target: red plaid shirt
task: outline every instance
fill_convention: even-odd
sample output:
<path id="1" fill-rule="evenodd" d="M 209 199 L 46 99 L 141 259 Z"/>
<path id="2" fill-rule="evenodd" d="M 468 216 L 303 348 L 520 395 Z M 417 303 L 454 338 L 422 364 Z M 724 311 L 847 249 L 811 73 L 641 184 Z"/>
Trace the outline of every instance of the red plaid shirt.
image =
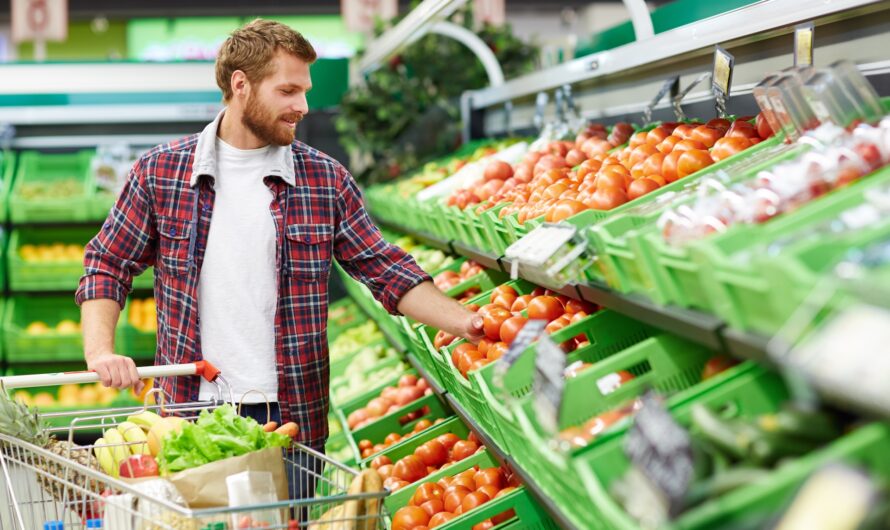
<path id="1" fill-rule="evenodd" d="M 389 312 L 396 314 L 398 301 L 410 289 L 429 278 L 404 251 L 385 242 L 363 207 L 360 191 L 351 175 L 336 160 L 295 140 L 291 148 L 296 175 L 293 187 L 278 176 L 266 176 L 265 183 L 276 196 L 270 207 L 277 229 L 278 300 L 275 323 L 278 386 L 283 422 L 296 421 L 300 427 L 300 441 L 315 448 L 325 444 L 329 398 L 329 363 L 327 337 L 328 281 L 332 257 L 336 259 L 348 273 L 366 285 Z M 189 185 L 199 134 L 153 148 L 134 165 L 127 183 L 98 235 L 86 246 L 85 271 L 76 294 L 77 303 L 92 299 L 113 299 L 123 307 L 133 279 L 151 265 L 155 266 L 154 290 L 158 319 L 156 364 L 188 363 L 202 359 L 198 314 L 197 289 L 214 203 L 212 177 L 201 173 L 193 186 Z M 200 383 L 195 377 L 164 378 L 155 383 L 177 402 L 197 400 Z"/>

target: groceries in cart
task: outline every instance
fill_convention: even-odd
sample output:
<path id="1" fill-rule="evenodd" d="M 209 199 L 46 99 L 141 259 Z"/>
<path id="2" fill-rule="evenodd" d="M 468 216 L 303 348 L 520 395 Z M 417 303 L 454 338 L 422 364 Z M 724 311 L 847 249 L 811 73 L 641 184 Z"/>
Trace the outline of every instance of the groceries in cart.
<path id="1" fill-rule="evenodd" d="M 5 469 L 0 486 L 9 502 L 9 509 L 0 511 L 0 528 L 7 530 L 103 528 L 109 530 L 264 528 L 342 528 L 383 529 L 382 500 L 386 493 L 376 469 L 360 473 L 294 441 L 299 431 L 297 424 L 262 423 L 240 416 L 234 406 L 221 400 L 170 404 L 159 388 L 152 390 L 158 404 L 141 406 L 43 413 L 9 397 L 16 389 L 96 382 L 98 375 L 88 372 L 0 377 L 0 468 Z M 140 377 L 200 375 L 224 387 L 224 381 L 209 363 L 138 368 Z"/>

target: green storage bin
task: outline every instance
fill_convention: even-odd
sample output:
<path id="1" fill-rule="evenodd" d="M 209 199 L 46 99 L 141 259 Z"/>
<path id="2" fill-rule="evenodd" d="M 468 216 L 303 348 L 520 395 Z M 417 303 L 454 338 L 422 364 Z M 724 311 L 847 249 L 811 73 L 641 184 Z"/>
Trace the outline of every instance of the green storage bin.
<path id="1" fill-rule="evenodd" d="M 483 292 L 489 292 L 496 287 L 509 280 L 509 275 L 500 271 L 491 269 L 485 269 L 484 271 L 467 279 L 445 292 L 446 295 L 453 298 L 460 298 L 468 289 L 480 289 L 480 294 Z"/>
<path id="2" fill-rule="evenodd" d="M 559 430 L 578 425 L 602 413 L 620 408 L 652 388 L 662 395 L 675 394 L 700 383 L 704 364 L 715 354 L 709 349 L 674 336 L 663 334 L 646 339 L 628 348 L 604 358 L 591 359 L 595 364 L 566 381 L 558 426 Z M 513 411 L 523 434 L 521 461 L 538 483 L 542 485 L 563 509 L 591 525 L 596 524 L 589 510 L 583 509 L 587 501 L 586 493 L 578 486 L 580 478 L 572 465 L 568 453 L 553 448 L 551 438 L 538 422 L 532 395 L 513 404 Z M 635 376 L 610 394 L 603 394 L 598 385 L 599 378 L 624 370 Z"/>
<path id="3" fill-rule="evenodd" d="M 457 416 L 452 416 L 445 419 L 441 422 L 411 437 L 403 439 L 380 452 L 376 456 L 386 456 L 394 463 L 406 456 L 414 453 L 417 447 L 444 434 L 453 433 L 463 440 L 467 439 L 470 433 L 469 429 Z M 364 462 L 364 467 L 368 467 L 371 459 Z M 448 474 L 442 473 L 439 478 Z"/>
<path id="4" fill-rule="evenodd" d="M 373 444 L 382 443 L 387 435 L 393 432 L 403 435 L 412 431 L 415 425 L 422 419 L 434 420 L 448 415 L 438 396 L 432 393 L 399 408 L 395 411 L 380 417 L 374 421 L 353 431 L 348 430 L 347 418 L 352 412 L 365 407 L 370 400 L 379 396 L 385 387 L 392 386 L 397 386 L 399 376 L 388 381 L 352 400 L 336 410 L 338 416 L 350 441 L 359 456 L 358 445 L 359 441 L 366 439 L 370 440 Z M 404 424 L 399 421 L 407 415 L 425 409 L 429 411 Z M 413 370 L 406 373 L 417 374 Z"/>
<path id="5" fill-rule="evenodd" d="M 870 189 L 890 183 L 890 168 L 884 168 L 843 188 L 835 190 L 792 211 L 781 215 L 759 225 L 737 225 L 724 232 L 690 244 L 690 253 L 699 269 L 701 280 L 714 312 L 734 328 L 771 334 L 777 331 L 794 310 L 793 302 L 801 302 L 818 279 L 813 276 L 795 281 L 794 276 L 787 278 L 787 285 L 773 283 L 770 276 L 763 273 L 762 261 L 767 261 L 766 250 L 769 244 L 790 233 L 806 231 L 807 227 L 831 220 L 844 211 L 865 202 L 864 194 Z M 850 240 L 851 244 L 863 243 L 874 237 L 872 230 L 862 230 Z M 842 254 L 842 246 L 834 248 L 838 258 Z"/>
<path id="6" fill-rule="evenodd" d="M 92 180 L 91 163 L 95 151 L 87 150 L 71 154 L 44 154 L 34 151 L 23 152 L 19 158 L 15 181 L 12 187 L 9 201 L 10 219 L 12 223 L 28 223 L 82 221 L 92 220 L 92 200 L 95 192 L 91 187 Z M 69 195 L 48 198 L 41 190 L 57 187 L 65 182 L 69 189 Z"/>
<path id="7" fill-rule="evenodd" d="M 388 358 L 392 349 L 385 340 L 379 340 L 353 351 L 340 359 L 331 362 L 329 370 L 331 380 L 343 375 L 348 367 L 352 362 L 355 357 L 363 351 L 370 349 L 377 349 L 380 353 L 379 358 L 382 360 Z"/>
<path id="8" fill-rule="evenodd" d="M 645 264 L 640 234 L 652 230 L 656 222 L 667 207 L 676 206 L 678 201 L 687 200 L 692 189 L 703 179 L 720 170 L 739 178 L 756 173 L 801 152 L 801 147 L 782 144 L 778 138 L 773 137 L 756 145 L 749 149 L 706 168 L 695 175 L 677 181 L 646 195 L 650 200 L 632 206 L 616 208 L 613 215 L 594 224 L 588 232 L 589 245 L 600 259 L 605 280 L 614 289 L 627 293 L 643 293 L 661 304 L 668 301 Z"/>
<path id="9" fill-rule="evenodd" d="M 4 322 L 4 335 L 7 363 L 23 363 L 77 361 L 83 361 L 83 339 L 79 326 L 68 333 L 60 333 L 54 329 L 61 320 L 69 320 L 75 323 L 80 322 L 80 309 L 74 302 L 73 297 L 28 297 L 16 296 L 8 299 Z M 47 325 L 49 329 L 41 333 L 28 332 L 27 328 L 31 324 L 39 321 Z"/>
<path id="10" fill-rule="evenodd" d="M 0 150 L 0 223 L 5 223 L 8 219 L 8 204 L 10 191 L 14 181 L 17 157 L 14 152 Z"/>
<path id="11" fill-rule="evenodd" d="M 513 203 L 502 203 L 483 213 L 480 217 L 487 243 L 486 248 L 498 255 L 503 255 L 510 243 L 510 235 L 504 220 L 501 217 L 501 211 Z"/>
<path id="12" fill-rule="evenodd" d="M 130 322 L 130 313 L 132 308 L 132 304 L 129 300 L 121 314 L 116 332 L 116 348 L 117 352 L 137 360 L 148 361 L 153 361 L 155 357 L 157 342 L 157 333 L 139 329 Z"/>
<path id="13" fill-rule="evenodd" d="M 555 530 L 559 528 L 534 501 L 523 486 L 503 496 L 482 505 L 453 519 L 447 523 L 436 527 L 445 530 L 468 529 L 492 517 L 513 509 L 516 516 L 496 527 L 513 530 Z M 446 477 L 453 476 L 476 465 L 482 468 L 499 467 L 498 462 L 485 450 L 429 476 L 389 495 L 383 502 L 391 516 L 400 508 L 408 504 L 418 487 L 425 483 L 434 482 Z"/>
<path id="14" fill-rule="evenodd" d="M 73 293 L 77 288 L 80 277 L 84 274 L 83 255 L 83 248 L 95 234 L 95 230 L 91 228 L 20 228 L 12 231 L 9 248 L 9 283 L 11 291 L 69 290 Z M 40 249 L 46 249 L 50 246 L 57 246 L 57 255 L 41 255 Z M 36 256 L 28 261 L 22 256 L 23 251 Z M 55 256 L 72 259 L 55 260 Z M 79 247 L 79 251 L 75 252 L 73 247 Z"/>
<path id="15" fill-rule="evenodd" d="M 394 355 L 380 360 L 371 368 L 366 371 L 364 384 L 366 385 L 371 381 L 389 380 L 395 374 L 401 375 L 407 372 L 410 367 L 399 357 Z M 335 382 L 332 377 L 330 389 L 330 395 L 331 405 L 336 407 L 340 404 L 344 404 L 361 395 L 364 394 L 364 388 L 353 388 L 353 383 L 348 380 L 344 380 Z M 348 392 L 343 394 L 343 398 L 339 397 L 344 389 Z"/>
<path id="16" fill-rule="evenodd" d="M 809 475 L 830 462 L 842 462 L 868 469 L 886 480 L 890 474 L 890 427 L 877 423 L 864 426 L 825 446 L 775 469 L 770 476 L 763 480 L 708 501 L 682 514 L 671 523 L 668 528 L 679 529 L 696 529 L 736 527 L 761 528 L 788 504 L 797 490 Z M 776 411 L 790 396 L 779 376 L 763 370 L 756 370 L 732 380 L 708 393 L 672 407 L 670 412 L 683 425 L 689 425 L 692 402 L 701 402 L 711 407 L 731 406 L 737 409 L 743 418 Z M 612 483 L 626 472 L 630 465 L 622 446 L 623 438 L 614 438 L 593 448 L 578 466 L 584 485 L 604 521 L 603 528 L 618 529 L 638 529 L 640 524 L 628 516 L 608 491 Z"/>

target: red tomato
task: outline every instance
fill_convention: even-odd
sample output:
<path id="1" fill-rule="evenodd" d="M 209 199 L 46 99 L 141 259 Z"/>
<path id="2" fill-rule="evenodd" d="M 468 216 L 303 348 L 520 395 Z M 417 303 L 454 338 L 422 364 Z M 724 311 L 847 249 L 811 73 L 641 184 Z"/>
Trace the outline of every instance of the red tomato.
<path id="1" fill-rule="evenodd" d="M 648 131 L 646 139 L 646 143 L 652 146 L 656 146 L 666 139 L 671 134 L 664 126 L 660 126 Z"/>
<path id="2" fill-rule="evenodd" d="M 512 317 L 512 313 L 507 309 L 501 307 L 497 309 L 492 309 L 488 314 L 483 317 L 483 329 L 486 337 L 492 340 L 499 340 L 500 336 L 500 328 L 504 321 Z"/>
<path id="3" fill-rule="evenodd" d="M 659 151 L 654 146 L 649 144 L 644 144 L 637 147 L 631 152 L 630 159 L 631 166 L 635 165 L 644 161 L 648 158 Z"/>
<path id="4" fill-rule="evenodd" d="M 441 500 L 430 500 L 418 505 L 431 517 L 432 517 L 439 513 L 444 511 L 444 502 Z"/>
<path id="5" fill-rule="evenodd" d="M 572 314 L 577 313 L 582 311 L 587 314 L 591 314 L 597 311 L 597 307 L 589 302 L 580 300 L 570 299 L 565 305 L 565 311 Z"/>
<path id="6" fill-rule="evenodd" d="M 638 146 L 646 143 L 647 139 L 648 132 L 640 131 L 633 134 L 630 138 L 629 147 L 634 148 Z"/>
<path id="7" fill-rule="evenodd" d="M 662 170 L 663 162 L 665 158 L 665 154 L 659 152 L 652 155 L 643 162 L 642 169 L 642 176 L 647 177 L 650 175 L 660 175 Z"/>
<path id="8" fill-rule="evenodd" d="M 401 459 L 394 465 L 393 476 L 409 483 L 412 483 L 427 476 L 427 469 L 423 462 L 416 456 L 412 454 L 406 456 Z"/>
<path id="9" fill-rule="evenodd" d="M 408 482 L 397 478 L 397 477 L 392 476 L 384 480 L 384 487 L 392 492 L 397 491 L 409 485 Z"/>
<path id="10" fill-rule="evenodd" d="M 587 159 L 587 156 L 579 149 L 570 149 L 566 155 L 566 163 L 571 167 L 577 166 Z"/>
<path id="11" fill-rule="evenodd" d="M 513 168 L 509 163 L 498 160 L 489 162 L 485 168 L 484 173 L 484 178 L 486 181 L 495 180 L 505 180 L 513 176 Z"/>
<path id="12" fill-rule="evenodd" d="M 433 500 L 443 501 L 442 500 L 445 491 L 437 483 L 424 483 L 417 487 L 411 501 L 417 506 L 420 506 L 424 503 Z"/>
<path id="13" fill-rule="evenodd" d="M 721 130 L 721 132 L 725 134 L 726 131 L 730 128 L 731 124 L 729 120 L 722 118 L 715 118 L 708 121 L 705 125 Z"/>
<path id="14" fill-rule="evenodd" d="M 504 496 L 508 494 L 517 489 L 517 487 L 511 486 L 501 489 L 495 498 L 498 498 Z"/>
<path id="15" fill-rule="evenodd" d="M 444 508 L 446 512 L 454 512 L 461 504 L 463 500 L 471 491 L 467 487 L 456 485 L 458 486 L 450 486 L 444 491 L 443 500 Z"/>
<path id="16" fill-rule="evenodd" d="M 475 350 L 472 351 L 464 352 L 459 357 L 456 365 L 455 366 L 464 376 L 469 371 L 474 363 L 484 358 L 481 353 Z"/>
<path id="17" fill-rule="evenodd" d="M 509 346 L 513 341 L 528 319 L 521 316 L 513 316 L 505 321 L 501 326 L 500 331 L 500 339 Z"/>
<path id="18" fill-rule="evenodd" d="M 689 138 L 695 126 L 688 124 L 681 124 L 676 127 L 672 133 L 672 135 L 677 136 L 684 140 Z"/>
<path id="19" fill-rule="evenodd" d="M 693 150 L 705 150 L 706 146 L 701 142 L 690 139 L 679 141 L 674 147 L 673 152 Z"/>
<path id="20" fill-rule="evenodd" d="M 436 514 L 430 519 L 429 524 L 429 528 L 431 529 L 445 524 L 458 516 L 453 513 L 445 511 Z"/>
<path id="21" fill-rule="evenodd" d="M 678 177 L 682 178 L 692 174 L 714 163 L 708 151 L 702 150 L 690 150 L 682 154 L 678 161 L 677 172 Z"/>
<path id="22" fill-rule="evenodd" d="M 474 480 L 477 489 L 483 486 L 494 486 L 499 490 L 506 485 L 506 479 L 503 471 L 499 468 L 498 467 L 481 469 L 474 475 Z"/>
<path id="23" fill-rule="evenodd" d="M 678 162 L 683 153 L 682 151 L 677 151 L 675 150 L 668 154 L 663 162 L 661 176 L 669 183 L 678 180 Z"/>
<path id="24" fill-rule="evenodd" d="M 413 530 L 415 527 L 428 525 L 430 521 L 430 516 L 422 508 L 415 506 L 405 506 L 396 511 L 392 520 L 392 530 Z"/>
<path id="25" fill-rule="evenodd" d="M 602 166 L 602 162 L 600 161 L 588 159 L 581 163 L 579 167 L 577 172 L 578 178 L 583 179 L 589 174 L 594 173 L 599 170 Z"/>
<path id="26" fill-rule="evenodd" d="M 487 519 L 473 526 L 471 530 L 489 530 L 495 526 L 495 525 L 491 519 Z"/>
<path id="27" fill-rule="evenodd" d="M 371 467 L 378 471 L 381 466 L 393 464 L 389 457 L 385 456 L 384 454 L 373 459 L 371 463 Z"/>
<path id="28" fill-rule="evenodd" d="M 629 200 L 633 200 L 659 188 L 659 185 L 654 181 L 648 178 L 642 178 L 636 180 L 629 185 L 627 195 Z"/>
<path id="29" fill-rule="evenodd" d="M 497 342 L 490 347 L 486 357 L 490 361 L 494 361 L 498 359 L 508 351 L 508 345 L 503 342 Z"/>
<path id="30" fill-rule="evenodd" d="M 705 145 L 706 149 L 712 147 L 717 140 L 723 136 L 724 131 L 720 129 L 706 125 L 700 125 L 694 129 L 690 137 L 691 140 L 700 142 Z"/>
<path id="31" fill-rule="evenodd" d="M 516 313 L 526 309 L 529 303 L 534 297 L 531 295 L 522 295 L 517 297 L 510 309 L 511 313 Z"/>
<path id="32" fill-rule="evenodd" d="M 468 489 L 470 491 L 475 491 L 476 487 L 474 482 L 472 478 L 465 476 L 460 475 L 460 476 L 455 477 L 451 485 L 452 486 L 461 486 Z"/>
<path id="33" fill-rule="evenodd" d="M 435 439 L 446 448 L 449 452 L 452 448 L 460 439 L 456 434 L 452 433 L 445 433 L 439 436 Z"/>
<path id="34" fill-rule="evenodd" d="M 500 285 L 492 290 L 490 298 L 491 303 L 499 305 L 507 309 L 509 309 L 518 296 L 518 294 L 512 286 L 504 285 Z"/>
<path id="35" fill-rule="evenodd" d="M 400 441 L 402 436 L 397 433 L 391 433 L 385 437 L 384 442 L 385 444 L 390 445 L 394 444 Z"/>
<path id="36" fill-rule="evenodd" d="M 736 362 L 732 359 L 724 355 L 717 355 L 708 360 L 702 372 L 702 380 L 706 380 L 713 377 L 726 370 L 736 365 Z"/>
<path id="37" fill-rule="evenodd" d="M 545 330 L 548 335 L 552 335 L 567 326 L 571 323 L 571 316 L 565 314 L 552 321 L 547 324 Z"/>
<path id="38" fill-rule="evenodd" d="M 452 461 L 460 461 L 473 455 L 479 448 L 478 444 L 469 440 L 461 440 L 454 445 L 451 454 Z"/>
<path id="39" fill-rule="evenodd" d="M 448 449 L 440 442 L 434 439 L 419 446 L 415 451 L 415 455 L 427 466 L 439 467 L 448 460 Z"/>
<path id="40" fill-rule="evenodd" d="M 666 138 L 660 143 L 656 147 L 658 151 L 664 154 L 668 154 L 673 151 L 676 144 L 683 139 L 679 136 L 671 135 Z"/>
<path id="41" fill-rule="evenodd" d="M 760 138 L 756 126 L 747 121 L 741 120 L 736 120 L 732 125 L 726 134 L 726 137 L 739 138 Z"/>
<path id="42" fill-rule="evenodd" d="M 461 503 L 462 512 L 467 512 L 476 508 L 489 501 L 491 499 L 486 494 L 480 491 L 476 491 L 470 493 L 464 497 Z"/>
<path id="43" fill-rule="evenodd" d="M 434 348 L 439 349 L 452 343 L 456 338 L 455 336 L 441 330 L 437 332 L 437 333 L 434 339 Z"/>
<path id="44" fill-rule="evenodd" d="M 610 169 L 613 168 L 624 168 L 624 166 L 609 166 L 598 173 L 595 181 L 597 189 L 602 189 L 608 187 L 613 187 L 621 189 L 625 188 L 630 178 L 630 173 L 616 169 Z"/>
<path id="45" fill-rule="evenodd" d="M 549 216 L 548 222 L 559 222 L 569 218 L 587 209 L 587 208 L 583 203 L 576 200 L 566 199 L 562 199 L 550 210 L 551 214 Z"/>
<path id="46" fill-rule="evenodd" d="M 388 465 L 383 465 L 378 468 L 376 468 L 382 479 L 386 480 L 392 476 L 392 471 L 394 466 L 390 464 L 386 464 Z"/>
<path id="47" fill-rule="evenodd" d="M 751 141 L 746 137 L 738 137 L 726 136 L 726 137 L 719 139 L 711 151 L 711 156 L 714 161 L 720 161 L 748 148 L 752 145 Z"/>
<path id="48" fill-rule="evenodd" d="M 769 123 L 766 118 L 763 112 L 762 112 L 757 115 L 756 120 L 756 127 L 759 138 L 765 139 L 770 137 L 774 134 Z"/>
<path id="49" fill-rule="evenodd" d="M 422 419 L 416 424 L 412 430 L 416 433 L 420 432 L 428 428 L 434 424 L 428 419 Z"/>
<path id="50" fill-rule="evenodd" d="M 594 209 L 599 210 L 610 210 L 619 206 L 627 202 L 627 198 L 626 193 L 623 188 L 619 188 L 605 187 L 607 188 L 597 190 L 593 195 L 589 206 Z"/>
<path id="51" fill-rule="evenodd" d="M 466 342 L 456 346 L 451 352 L 451 356 L 452 362 L 456 365 L 459 357 L 464 353 L 470 351 L 476 351 L 477 347 L 471 343 Z"/>
<path id="52" fill-rule="evenodd" d="M 530 301 L 527 312 L 529 319 L 542 319 L 550 322 L 561 316 L 564 312 L 564 308 L 557 298 L 552 296 L 540 296 Z"/>

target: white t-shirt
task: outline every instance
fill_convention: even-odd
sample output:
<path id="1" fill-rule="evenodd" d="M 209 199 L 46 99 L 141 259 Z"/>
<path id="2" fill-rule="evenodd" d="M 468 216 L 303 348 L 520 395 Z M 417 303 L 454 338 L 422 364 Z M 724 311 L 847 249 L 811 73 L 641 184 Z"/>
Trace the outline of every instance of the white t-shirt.
<path id="1" fill-rule="evenodd" d="M 270 209 L 274 196 L 263 180 L 271 151 L 269 146 L 250 150 L 240 150 L 216 138 L 217 172 L 214 185 L 215 199 L 205 254 L 198 284 L 199 322 L 203 356 L 218 368 L 232 389 L 236 402 L 254 403 L 266 401 L 261 394 L 254 392 L 241 398 L 249 390 L 260 390 L 272 403 L 277 401 L 278 382 L 275 352 L 275 335 L 274 322 L 277 302 L 276 251 L 276 229 Z M 202 379 L 199 398 L 204 400 L 216 397 L 216 386 Z"/>

